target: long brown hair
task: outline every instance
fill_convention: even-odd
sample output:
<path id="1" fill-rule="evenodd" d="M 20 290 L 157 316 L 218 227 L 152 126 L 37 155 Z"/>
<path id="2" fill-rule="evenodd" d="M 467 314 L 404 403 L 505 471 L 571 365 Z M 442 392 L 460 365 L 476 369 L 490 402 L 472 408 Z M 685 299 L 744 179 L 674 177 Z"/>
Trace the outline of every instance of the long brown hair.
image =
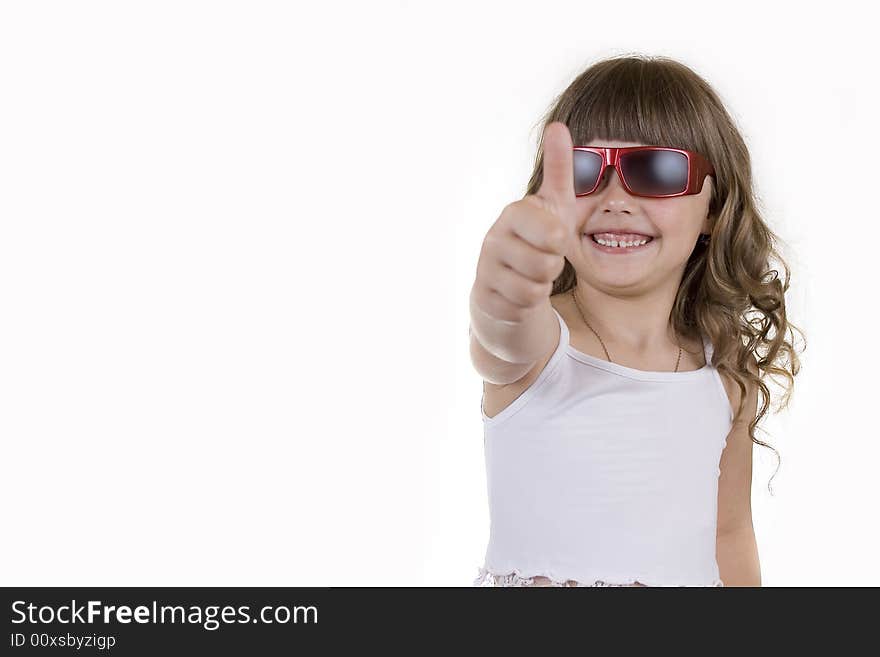
<path id="1" fill-rule="evenodd" d="M 789 287 L 790 270 L 776 247 L 781 241 L 762 218 L 753 184 L 750 156 L 742 136 L 714 90 L 697 73 L 683 63 L 667 57 L 635 54 L 602 59 L 585 70 L 554 100 L 543 119 L 543 127 L 556 120 L 567 125 L 575 145 L 599 139 L 628 141 L 694 150 L 708 158 L 715 168 L 715 183 L 709 207 L 711 233 L 709 241 L 698 241 L 687 263 L 670 315 L 675 332 L 693 338 L 703 333 L 711 340 L 714 350 L 712 365 L 737 383 L 741 393 L 735 420 L 745 411 L 746 385 L 757 385 L 763 398 L 758 415 L 748 423 L 751 441 L 779 452 L 755 437 L 755 429 L 770 407 L 770 392 L 763 380 L 767 375 L 783 377 L 785 393 L 778 410 L 787 407 L 801 363 L 793 347 L 794 331 L 805 334 L 786 318 L 785 295 Z M 551 295 L 569 291 L 576 283 L 575 271 L 566 258 L 563 270 L 554 282 Z M 543 151 L 541 140 L 526 194 L 536 194 L 542 182 Z M 757 376 L 746 366 L 749 359 L 758 364 Z M 778 266 L 785 270 L 785 280 L 780 282 Z"/>

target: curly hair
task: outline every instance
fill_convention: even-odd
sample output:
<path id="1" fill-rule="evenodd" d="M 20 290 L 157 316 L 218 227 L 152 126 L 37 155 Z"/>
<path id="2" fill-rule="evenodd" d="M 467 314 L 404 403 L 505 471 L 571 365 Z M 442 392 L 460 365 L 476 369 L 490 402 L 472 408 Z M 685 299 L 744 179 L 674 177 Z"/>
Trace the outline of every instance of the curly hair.
<path id="1" fill-rule="evenodd" d="M 786 318 L 785 294 L 789 287 L 790 270 L 777 248 L 780 238 L 767 226 L 759 210 L 759 198 L 753 186 L 750 156 L 743 138 L 715 91 L 697 73 L 683 63 L 667 57 L 632 54 L 602 59 L 585 70 L 553 101 L 543 118 L 543 127 L 556 120 L 568 126 L 574 144 L 585 144 L 594 139 L 618 140 L 675 147 L 700 152 L 714 165 L 716 175 L 709 207 L 711 239 L 698 241 L 685 267 L 671 313 L 672 328 L 679 334 L 692 337 L 705 333 L 714 346 L 712 365 L 738 384 L 741 394 L 735 421 L 745 412 L 746 386 L 757 386 L 763 399 L 758 415 L 749 422 L 750 440 L 774 451 L 780 463 L 778 451 L 755 437 L 755 429 L 770 407 L 770 391 L 763 378 L 784 377 L 785 394 L 777 411 L 788 406 L 800 362 L 794 348 L 794 331 L 805 334 Z M 569 291 L 577 284 L 574 268 L 566 258 L 563 270 L 553 283 L 551 296 Z M 541 138 L 526 194 L 536 194 L 542 184 L 543 142 Z M 780 281 L 778 267 L 785 269 L 785 282 Z"/>

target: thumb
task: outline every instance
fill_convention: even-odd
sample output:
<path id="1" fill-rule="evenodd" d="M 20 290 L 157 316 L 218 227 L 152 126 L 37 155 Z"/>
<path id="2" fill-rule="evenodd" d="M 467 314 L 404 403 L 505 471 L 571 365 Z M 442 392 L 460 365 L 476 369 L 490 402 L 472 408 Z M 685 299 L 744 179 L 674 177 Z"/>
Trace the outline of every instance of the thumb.
<path id="1" fill-rule="evenodd" d="M 566 125 L 558 121 L 553 121 L 545 127 L 543 139 L 543 166 L 542 183 L 536 195 L 549 202 L 562 214 L 575 205 L 573 161 L 573 145 L 570 133 Z"/>

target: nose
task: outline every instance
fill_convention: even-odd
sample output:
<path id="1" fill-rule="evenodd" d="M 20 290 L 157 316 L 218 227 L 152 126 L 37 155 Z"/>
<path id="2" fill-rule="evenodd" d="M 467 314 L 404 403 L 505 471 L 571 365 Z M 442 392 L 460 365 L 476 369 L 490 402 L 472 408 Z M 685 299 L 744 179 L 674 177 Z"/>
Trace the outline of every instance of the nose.
<path id="1" fill-rule="evenodd" d="M 606 184 L 611 184 L 612 179 L 616 179 L 616 183 L 621 189 L 625 189 L 616 170 L 612 165 L 608 165 L 603 172 L 598 187 L 596 191 L 599 191 L 604 188 Z"/>
<path id="2" fill-rule="evenodd" d="M 613 166 L 607 166 L 602 175 L 597 192 L 604 191 L 600 204 L 604 211 L 619 212 L 624 212 L 629 213 L 631 210 L 631 204 L 636 200 L 625 188 L 616 170 Z M 605 188 L 607 184 L 608 189 Z"/>

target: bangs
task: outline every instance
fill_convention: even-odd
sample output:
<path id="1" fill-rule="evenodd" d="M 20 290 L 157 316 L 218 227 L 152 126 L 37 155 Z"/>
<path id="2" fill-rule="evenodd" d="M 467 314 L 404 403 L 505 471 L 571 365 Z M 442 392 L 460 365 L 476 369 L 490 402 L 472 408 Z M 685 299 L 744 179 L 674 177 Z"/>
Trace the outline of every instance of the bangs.
<path id="1" fill-rule="evenodd" d="M 696 88 L 692 76 L 678 72 L 674 63 L 663 60 L 648 61 L 637 59 L 624 59 L 590 69 L 572 87 L 569 106 L 565 117 L 553 117 L 568 124 L 575 145 L 584 145 L 593 140 L 617 140 L 692 150 L 709 157 L 709 140 L 706 136 L 706 117 L 711 115 L 709 107 L 697 107 L 697 104 L 707 104 L 704 90 Z"/>

